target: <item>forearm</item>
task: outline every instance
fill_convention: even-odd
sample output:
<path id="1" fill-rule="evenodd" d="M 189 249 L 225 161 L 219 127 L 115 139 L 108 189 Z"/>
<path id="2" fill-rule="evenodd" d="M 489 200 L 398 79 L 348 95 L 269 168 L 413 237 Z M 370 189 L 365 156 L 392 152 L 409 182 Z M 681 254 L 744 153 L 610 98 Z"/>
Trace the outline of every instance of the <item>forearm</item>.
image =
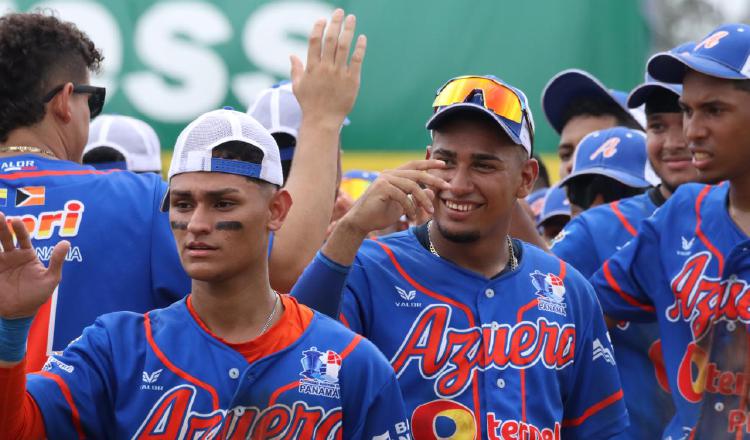
<path id="1" fill-rule="evenodd" d="M 286 292 L 290 291 L 297 279 L 323 243 L 330 220 L 336 193 L 336 178 L 338 170 L 338 155 L 339 127 L 330 122 L 303 120 L 298 142 L 286 187 L 293 199 L 293 204 L 281 229 L 276 232 L 270 259 L 270 272 L 271 282 L 274 288 Z"/>
<path id="2" fill-rule="evenodd" d="M 524 207 L 525 202 L 519 200 L 515 205 L 512 218 L 510 233 L 512 237 L 517 238 L 521 240 L 534 245 L 547 252 L 549 252 L 549 248 L 544 240 L 538 232 L 534 224 L 533 219 L 527 212 Z"/>
<path id="3" fill-rule="evenodd" d="M 341 296 L 351 267 L 338 264 L 327 258 L 319 252 L 300 277 L 291 293 L 299 302 L 338 321 L 341 305 Z"/>
<path id="4" fill-rule="evenodd" d="M 13 439 L 41 439 L 46 437 L 42 415 L 35 401 L 25 390 L 25 361 L 15 362 L 13 367 L 7 367 L 8 362 L 0 362 L 0 427 L 2 427 L 2 438 Z"/>

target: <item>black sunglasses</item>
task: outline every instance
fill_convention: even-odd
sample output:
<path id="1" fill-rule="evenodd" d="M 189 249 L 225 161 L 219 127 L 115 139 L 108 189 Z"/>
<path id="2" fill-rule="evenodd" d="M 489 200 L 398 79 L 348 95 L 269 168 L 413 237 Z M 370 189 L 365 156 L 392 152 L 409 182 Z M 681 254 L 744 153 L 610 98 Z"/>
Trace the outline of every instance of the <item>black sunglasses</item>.
<path id="1" fill-rule="evenodd" d="M 90 112 L 90 118 L 93 119 L 101 113 L 105 101 L 106 91 L 105 87 L 99 87 L 87 85 L 73 84 L 73 93 L 84 94 L 89 94 L 88 100 L 88 104 Z M 56 87 L 52 90 L 43 98 L 43 102 L 47 103 L 53 99 L 65 86 L 65 83 Z"/>

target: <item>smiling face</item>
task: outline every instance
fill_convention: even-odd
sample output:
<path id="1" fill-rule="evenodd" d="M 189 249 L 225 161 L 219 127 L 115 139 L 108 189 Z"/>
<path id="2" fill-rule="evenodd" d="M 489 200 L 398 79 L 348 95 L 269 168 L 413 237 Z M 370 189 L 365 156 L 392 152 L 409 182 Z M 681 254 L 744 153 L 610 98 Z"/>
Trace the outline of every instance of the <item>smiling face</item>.
<path id="1" fill-rule="evenodd" d="M 700 180 L 707 183 L 714 183 L 746 177 L 750 171 L 750 92 L 737 88 L 733 81 L 715 78 L 692 71 L 688 71 L 684 78 L 682 96 L 680 102 L 683 112 L 684 133 L 693 156 L 692 160 L 699 173 Z"/>
<path id="2" fill-rule="evenodd" d="M 681 184 L 698 180 L 698 172 L 692 163 L 692 157 L 683 133 L 682 113 L 647 113 L 647 153 L 655 172 L 661 179 L 664 186 L 672 193 Z"/>
<path id="3" fill-rule="evenodd" d="M 496 123 L 483 119 L 456 119 L 447 123 L 434 132 L 433 144 L 430 153 L 430 158 L 446 161 L 446 169 L 431 171 L 451 184 L 451 189 L 437 192 L 434 219 L 440 233 L 447 239 L 456 242 L 472 242 L 482 238 L 506 233 L 512 212 L 517 199 L 527 197 L 539 172 L 536 160 L 530 159 L 524 149 L 512 142 Z"/>
<path id="4" fill-rule="evenodd" d="M 276 190 L 274 186 L 250 180 L 242 176 L 222 173 L 195 172 L 176 175 L 170 180 L 169 217 L 183 267 L 191 278 L 202 281 L 223 281 L 246 271 L 252 267 L 267 260 L 268 233 L 280 228 L 291 204 L 291 198 L 285 190 Z"/>

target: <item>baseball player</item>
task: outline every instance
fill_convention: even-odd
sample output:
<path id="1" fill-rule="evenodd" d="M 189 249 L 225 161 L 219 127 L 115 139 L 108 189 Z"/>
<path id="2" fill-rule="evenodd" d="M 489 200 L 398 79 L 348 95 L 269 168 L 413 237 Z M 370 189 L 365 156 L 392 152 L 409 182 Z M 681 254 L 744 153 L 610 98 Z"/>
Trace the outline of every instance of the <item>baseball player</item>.
<path id="1" fill-rule="evenodd" d="M 113 169 L 129 170 L 138 173 L 153 173 L 160 174 L 162 166 L 161 157 L 161 144 L 155 131 L 150 125 L 143 121 L 132 117 L 120 115 L 100 115 L 90 124 L 88 142 L 84 148 L 82 162 L 100 170 Z"/>
<path id="2" fill-rule="evenodd" d="M 280 228 L 292 202 L 284 188 L 279 153 L 272 136 L 247 114 L 221 109 L 200 116 L 179 135 L 169 173 L 169 191 L 164 199 L 183 266 L 192 279 L 191 295 L 169 307 L 142 314 L 119 312 L 102 316 L 61 354 L 50 357 L 42 372 L 23 378 L 25 329 L 39 306 L 49 297 L 60 278 L 68 241 L 55 246 L 48 270 L 37 258 L 21 220 L 12 220 L 18 248 L 8 229 L 0 228 L 0 330 L 0 425 L 8 438 L 41 438 L 47 435 L 62 438 L 153 438 L 186 439 L 203 438 L 410 439 L 403 403 L 395 374 L 385 359 L 371 343 L 335 322 L 270 289 L 266 252 L 269 231 Z"/>
<path id="3" fill-rule="evenodd" d="M 589 73 L 578 69 L 569 69 L 556 74 L 547 84 L 542 93 L 542 108 L 549 123 L 560 136 L 558 148 L 558 155 L 560 159 L 559 177 L 563 178 L 571 172 L 573 155 L 576 147 L 584 137 L 591 132 L 617 126 L 623 126 L 634 129 L 643 129 L 643 124 L 641 112 L 630 112 L 627 106 L 627 92 L 607 88 L 602 82 Z"/>
<path id="4" fill-rule="evenodd" d="M 537 224 L 541 234 L 547 242 L 551 245 L 554 238 L 557 237 L 571 218 L 570 202 L 568 201 L 565 189 L 557 185 L 550 188 L 545 196 L 542 200 L 542 205 L 541 210 Z"/>
<path id="5" fill-rule="evenodd" d="M 642 222 L 635 237 L 621 250 L 611 257 L 591 279 L 607 314 L 616 319 L 658 322 L 667 377 L 677 413 L 664 431 L 663 438 L 687 438 L 696 424 L 705 388 L 714 390 L 716 374 L 722 377 L 721 389 L 729 395 L 743 387 L 737 383 L 738 376 L 718 371 L 705 361 L 709 351 L 704 346 L 713 323 L 744 329 L 748 307 L 741 299 L 747 297 L 747 273 L 738 270 L 748 258 L 750 223 L 750 188 L 748 184 L 750 157 L 750 75 L 747 71 L 750 49 L 750 25 L 731 24 L 718 27 L 689 52 L 657 54 L 649 60 L 648 71 L 655 80 L 684 85 L 679 104 L 683 111 L 684 133 L 701 181 L 716 185 L 683 184 L 652 217 Z M 741 410 L 716 406 L 704 410 L 715 412 L 724 422 L 719 426 L 725 435 L 704 436 L 699 438 L 747 437 L 746 425 L 738 424 L 737 415 L 746 416 Z"/>
<path id="6" fill-rule="evenodd" d="M 647 74 L 647 81 L 634 89 L 629 96 L 628 104 L 632 109 L 645 104 L 647 127 L 645 147 L 649 160 L 662 182 L 660 186 L 649 189 L 645 194 L 619 200 L 587 210 L 570 222 L 552 249 L 555 254 L 579 269 L 587 277 L 592 276 L 610 256 L 632 239 L 640 222 L 651 215 L 680 185 L 697 179 L 697 170 L 692 166 L 691 155 L 682 133 L 682 116 L 678 102 L 682 86 L 654 81 Z M 631 423 L 623 438 L 658 438 L 673 415 L 674 411 L 664 369 L 658 327 L 653 323 L 634 323 L 622 321 L 611 329 L 612 339 Z M 626 161 L 615 152 L 611 158 L 623 167 Z M 692 43 L 673 49 L 675 53 L 691 49 Z M 623 144 L 617 146 L 617 151 L 634 148 Z M 644 165 L 639 160 L 638 169 L 642 172 Z"/>
<path id="7" fill-rule="evenodd" d="M 543 206 L 544 204 L 544 200 L 550 188 L 542 188 L 536 190 L 529 194 L 525 199 L 527 205 L 528 205 L 535 222 L 538 225 Z"/>
<path id="8" fill-rule="evenodd" d="M 415 439 L 608 438 L 623 430 L 628 421 L 610 342 L 596 297 L 589 284 L 574 268 L 537 248 L 509 237 L 509 222 L 515 201 L 529 194 L 536 176 L 536 162 L 530 159 L 534 127 L 524 93 L 489 75 L 453 78 L 439 90 L 433 104 L 435 112 L 426 127 L 434 133 L 429 162 L 416 162 L 382 174 L 342 220 L 294 289 L 306 290 L 308 281 L 326 271 L 328 286 L 341 285 L 351 264 L 343 295 L 341 321 L 370 339 L 387 356 L 399 379 Z M 419 206 L 434 214 L 432 222 L 373 241 L 361 242 L 368 233 L 390 223 L 403 213 L 412 218 Z M 321 293 L 320 302 L 338 302 L 330 291 Z"/>
<path id="9" fill-rule="evenodd" d="M 47 303 L 39 311 L 28 338 L 29 350 L 26 364 L 30 371 L 38 371 L 52 352 L 60 351 L 100 314 L 118 310 L 145 311 L 170 304 L 182 297 L 189 288 L 189 279 L 180 266 L 166 215 L 159 212 L 159 204 L 166 187 L 157 175 L 137 175 L 126 172 L 104 172 L 79 164 L 89 129 L 89 119 L 100 112 L 104 103 L 105 89 L 89 85 L 89 71 L 97 70 L 102 57 L 91 41 L 71 24 L 62 22 L 54 17 L 34 13 L 5 15 L 0 20 L 0 99 L 2 110 L 0 129 L 0 209 L 8 218 L 21 220 L 28 231 L 39 260 L 50 261 L 54 246 L 61 240 L 69 241 L 64 278 Z"/>

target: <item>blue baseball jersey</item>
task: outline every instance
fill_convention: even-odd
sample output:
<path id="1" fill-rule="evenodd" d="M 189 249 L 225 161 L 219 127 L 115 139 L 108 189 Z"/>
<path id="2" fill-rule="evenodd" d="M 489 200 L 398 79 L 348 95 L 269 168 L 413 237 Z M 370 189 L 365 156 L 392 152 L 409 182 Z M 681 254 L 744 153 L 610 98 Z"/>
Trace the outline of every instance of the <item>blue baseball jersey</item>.
<path id="1" fill-rule="evenodd" d="M 298 310 L 309 313 L 310 319 L 295 340 L 277 351 L 263 352 L 251 361 L 210 333 L 189 308 L 188 301 L 182 300 L 165 309 L 156 310 L 143 315 L 127 312 L 119 312 L 101 317 L 61 354 L 51 356 L 42 372 L 28 374 L 27 388 L 41 411 L 47 433 L 62 438 L 209 439 L 241 438 L 264 439 L 408 439 L 410 434 L 402 399 L 395 375 L 385 359 L 371 343 L 329 318 L 292 303 L 288 297 L 282 318 L 263 336 L 276 337 L 277 326 L 297 325 L 291 314 Z M 265 340 L 259 349 L 271 342 Z"/>
<path id="2" fill-rule="evenodd" d="M 9 219 L 20 218 L 30 233 L 33 245 L 40 260 L 48 262 L 55 244 L 64 239 L 72 243 L 63 268 L 62 281 L 50 300 L 37 315 L 29 339 L 29 370 L 38 370 L 51 352 L 62 350 L 101 314 L 124 310 L 142 313 L 152 309 L 164 307 L 181 298 L 190 290 L 190 282 L 180 263 L 166 213 L 160 212 L 159 208 L 166 186 L 156 174 L 140 175 L 124 171 L 100 171 L 71 162 L 30 155 L 0 158 L 0 209 Z"/>
<path id="3" fill-rule="evenodd" d="M 375 241 L 366 241 L 360 249 L 347 279 L 343 297 L 341 321 L 368 338 L 388 357 L 399 379 L 414 438 L 420 440 L 443 438 L 512 439 L 606 438 L 623 430 L 627 424 L 627 416 L 612 349 L 600 307 L 590 284 L 572 267 L 532 246 L 516 241 L 520 256 L 519 268 L 489 279 L 432 254 L 419 242 L 413 228 Z"/>
<path id="4" fill-rule="evenodd" d="M 666 379 L 657 323 L 634 323 L 621 320 L 610 332 L 631 424 L 618 438 L 638 440 L 658 438 L 675 413 Z M 553 253 L 580 271 L 585 277 L 590 278 L 610 256 L 620 249 L 636 235 L 636 227 L 644 219 L 649 217 L 657 208 L 649 192 L 589 209 L 570 221 L 554 241 L 551 249 Z"/>
<path id="5" fill-rule="evenodd" d="M 746 273 L 736 273 L 735 269 L 749 254 L 740 250 L 747 245 L 748 238 L 731 219 L 726 208 L 729 185 L 711 186 L 688 184 L 681 186 L 667 202 L 650 218 L 641 223 L 637 236 L 620 251 L 611 257 L 591 279 L 606 313 L 614 318 L 643 322 L 658 321 L 666 370 L 676 412 L 662 437 L 673 439 L 686 438 L 696 423 L 703 394 L 706 352 L 703 344 L 714 319 L 750 323 L 750 312 L 746 298 L 750 298 Z"/>

